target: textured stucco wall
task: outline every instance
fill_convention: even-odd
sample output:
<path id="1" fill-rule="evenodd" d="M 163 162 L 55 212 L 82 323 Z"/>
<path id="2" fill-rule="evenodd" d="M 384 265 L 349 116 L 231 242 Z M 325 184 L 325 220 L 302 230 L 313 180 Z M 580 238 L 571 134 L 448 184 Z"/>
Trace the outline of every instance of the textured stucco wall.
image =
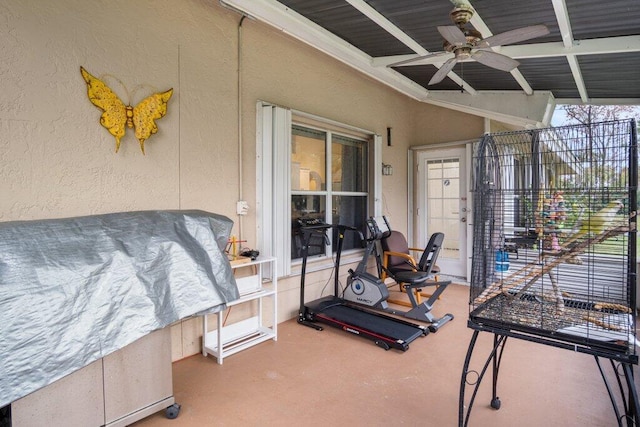
<path id="1" fill-rule="evenodd" d="M 383 145 L 382 160 L 394 166 L 394 176 L 383 177 L 383 208 L 398 229 L 406 229 L 407 172 L 406 165 L 408 146 L 475 138 L 482 133 L 483 119 L 419 103 L 411 100 L 294 39 L 257 21 L 244 20 L 242 27 L 242 103 L 243 177 L 238 177 L 238 24 L 241 17 L 213 0 L 59 0 L 51 3 L 39 0 L 7 0 L 0 3 L 0 211 L 0 221 L 49 218 L 143 209 L 202 209 L 226 215 L 238 223 L 235 206 L 240 188 L 251 207 L 255 207 L 255 170 L 256 100 L 268 101 L 384 134 L 392 126 L 393 146 Z M 97 77 L 107 75 L 104 80 L 124 100 L 132 92 L 134 105 L 152 92 L 175 88 L 166 116 L 157 122 L 159 131 L 145 143 L 146 155 L 142 155 L 132 130 L 128 130 L 119 152 L 114 154 L 115 140 L 99 123 L 100 111 L 89 102 L 79 69 L 81 65 Z M 174 328 L 174 359 L 199 352 L 201 329 L 199 320 L 190 320 Z M 280 280 L 279 321 L 289 318 L 297 311 L 298 277 Z M 255 212 L 252 208 L 243 220 L 243 236 L 249 246 L 255 245 Z M 310 279 L 310 299 L 325 280 L 323 271 Z"/>
<path id="2" fill-rule="evenodd" d="M 92 1 L 70 0 L 51 2 L 15 0 L 0 3 L 0 26 L 1 48 L 0 83 L 3 92 L 0 101 L 0 192 L 0 220 L 29 219 L 143 209 L 171 209 L 197 207 L 230 215 L 234 213 L 235 163 L 235 135 L 236 109 L 234 100 L 235 64 L 233 22 L 229 17 L 220 24 L 220 10 L 205 2 L 189 1 L 177 9 L 173 1 Z M 100 111 L 89 102 L 79 69 L 81 65 L 96 76 L 110 75 L 103 79 L 126 103 L 128 90 L 133 105 L 152 92 L 174 88 L 167 115 L 157 122 L 160 131 L 146 142 L 146 156 L 142 155 L 132 130 L 127 131 L 118 154 L 114 152 L 114 139 L 99 123 Z"/>

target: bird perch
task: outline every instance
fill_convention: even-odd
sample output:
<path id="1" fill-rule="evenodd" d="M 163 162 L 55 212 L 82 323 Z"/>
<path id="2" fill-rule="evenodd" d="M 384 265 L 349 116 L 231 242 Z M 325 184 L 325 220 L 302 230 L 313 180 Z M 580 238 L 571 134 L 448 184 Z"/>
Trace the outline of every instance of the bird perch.
<path id="1" fill-rule="evenodd" d="M 485 302 L 492 298 L 524 284 L 524 286 L 519 290 L 518 295 L 530 287 L 534 282 L 560 264 L 587 250 L 591 245 L 596 244 L 615 236 L 630 231 L 630 226 L 624 225 L 607 230 L 593 237 L 589 237 L 578 242 L 567 249 L 552 253 L 548 252 L 544 254 L 537 260 L 526 265 L 519 270 L 511 274 L 503 279 L 488 286 L 479 296 L 474 299 L 474 304 L 480 304 Z M 545 255 L 557 255 L 553 261 L 540 265 L 543 260 Z"/>

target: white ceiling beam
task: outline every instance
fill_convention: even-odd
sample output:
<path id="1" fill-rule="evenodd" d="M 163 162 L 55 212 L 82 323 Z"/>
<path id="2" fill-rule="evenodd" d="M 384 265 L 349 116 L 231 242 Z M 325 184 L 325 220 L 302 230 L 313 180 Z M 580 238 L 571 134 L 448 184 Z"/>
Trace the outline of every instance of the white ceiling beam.
<path id="1" fill-rule="evenodd" d="M 571 48 L 574 46 L 574 42 L 568 11 L 566 5 L 565 0 L 552 0 L 552 3 L 563 42 L 564 48 Z M 566 56 L 569 65 L 578 91 L 583 102 L 588 102 L 588 95 L 586 86 L 582 75 L 581 70 L 575 55 L 570 54 Z"/>
<path id="2" fill-rule="evenodd" d="M 634 35 L 632 36 L 624 36 L 593 39 L 575 40 L 573 45 L 569 47 L 564 46 L 563 43 L 557 42 L 531 44 L 505 47 L 503 53 L 507 52 L 514 57 L 520 59 L 528 58 L 561 56 L 572 55 L 592 55 L 640 52 L 640 35 Z"/>
<path id="3" fill-rule="evenodd" d="M 531 44 L 512 46 L 502 46 L 501 53 L 516 59 L 522 59 L 552 57 L 559 57 L 571 55 L 578 56 L 640 52 L 640 35 L 612 37 L 605 38 L 580 40 L 574 41 L 574 45 L 566 48 L 562 42 L 535 43 Z M 384 66 L 397 61 L 409 59 L 417 57 L 417 55 L 403 55 L 399 56 L 376 57 L 372 63 L 376 66 Z M 429 58 L 410 63 L 402 66 L 424 65 L 427 64 L 445 62 L 450 56 L 445 55 L 435 58 Z"/>
<path id="4" fill-rule="evenodd" d="M 574 80 L 582 101 L 585 103 L 587 103 L 589 99 L 587 89 L 584 80 L 582 76 L 581 70 L 575 55 L 567 55 L 566 58 L 569 64 Z"/>
<path id="5" fill-rule="evenodd" d="M 477 97 L 466 96 L 457 92 L 445 91 L 429 91 L 430 103 L 451 109 L 456 110 L 523 127 L 542 127 L 548 125 L 552 114 L 550 113 L 555 105 L 555 100 L 550 92 L 538 91 L 531 95 L 527 95 L 521 92 L 501 91 L 481 91 Z"/>
<path id="6" fill-rule="evenodd" d="M 507 54 L 515 59 L 520 59 L 546 57 L 557 57 L 571 55 L 577 56 L 640 52 L 640 35 L 634 36 L 625 36 L 594 39 L 578 40 L 570 47 L 566 47 L 560 42 L 541 43 L 533 44 L 503 47 L 502 54 Z"/>
<path id="7" fill-rule="evenodd" d="M 415 52 L 420 56 L 428 55 L 430 52 L 424 48 L 417 42 L 407 34 L 400 29 L 363 0 L 345 0 L 351 5 L 393 36 Z M 470 94 L 475 96 L 476 90 L 455 73 L 452 72 L 448 74 L 448 77 Z M 433 64 L 436 68 L 440 68 L 441 64 Z"/>
<path id="8" fill-rule="evenodd" d="M 563 42 L 565 47 L 569 47 L 573 46 L 573 36 L 571 26 L 570 24 L 568 11 L 566 5 L 565 0 L 552 0 L 552 3 Z"/>

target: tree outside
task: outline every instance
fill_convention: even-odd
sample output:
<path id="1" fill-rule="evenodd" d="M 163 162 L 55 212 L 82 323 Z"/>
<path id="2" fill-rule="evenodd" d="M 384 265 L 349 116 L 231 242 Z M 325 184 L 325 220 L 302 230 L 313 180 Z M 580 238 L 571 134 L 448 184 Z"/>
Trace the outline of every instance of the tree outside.
<path id="1" fill-rule="evenodd" d="M 628 169 L 616 170 L 605 159 L 616 158 L 627 155 L 626 146 L 623 151 L 612 142 L 616 139 L 609 135 L 592 132 L 586 136 L 589 149 L 583 153 L 588 158 L 580 159 L 591 167 L 585 169 L 583 178 L 593 184 L 610 188 L 623 187 L 629 181 Z M 636 119 L 636 135 L 640 134 L 640 106 L 630 105 L 562 105 L 557 107 L 552 123 L 557 126 L 576 125 L 587 125 L 589 129 L 602 129 L 598 127 L 590 127 L 593 123 L 607 122 L 632 118 Z M 636 211 L 640 206 L 640 183 L 637 183 L 637 202 Z M 626 199 L 623 203 L 629 203 Z M 638 243 L 640 247 L 640 238 Z"/>

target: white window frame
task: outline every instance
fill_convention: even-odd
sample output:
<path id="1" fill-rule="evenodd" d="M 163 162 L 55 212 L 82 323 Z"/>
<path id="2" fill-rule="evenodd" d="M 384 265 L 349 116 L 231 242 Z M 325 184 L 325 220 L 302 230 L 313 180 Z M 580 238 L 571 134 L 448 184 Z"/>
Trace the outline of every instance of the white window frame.
<path id="1" fill-rule="evenodd" d="M 381 160 L 382 138 L 373 132 L 266 102 L 258 101 L 256 111 L 256 179 L 256 226 L 257 248 L 263 256 L 276 256 L 278 263 L 278 275 L 282 277 L 292 275 L 291 246 L 291 179 L 290 175 L 291 153 L 291 136 L 292 116 L 306 118 L 326 125 L 356 132 L 371 137 L 373 143 L 369 151 L 370 164 L 368 180 L 371 185 L 369 208 L 373 216 L 380 216 L 382 211 L 382 181 Z"/>

